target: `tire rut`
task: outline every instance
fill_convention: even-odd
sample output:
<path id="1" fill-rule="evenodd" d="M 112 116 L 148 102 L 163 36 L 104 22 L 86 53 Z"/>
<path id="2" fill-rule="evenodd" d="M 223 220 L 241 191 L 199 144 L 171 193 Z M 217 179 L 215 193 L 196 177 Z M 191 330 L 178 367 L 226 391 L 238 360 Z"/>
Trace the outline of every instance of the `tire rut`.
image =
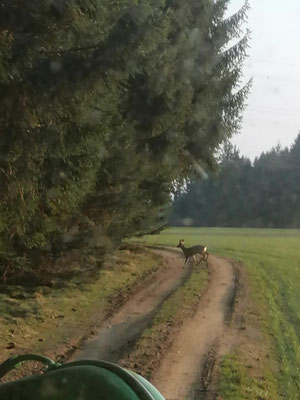
<path id="1" fill-rule="evenodd" d="M 151 323 L 154 316 L 161 306 L 189 277 L 192 271 L 191 266 L 183 270 L 182 267 L 182 262 L 178 251 L 174 252 L 170 252 L 166 250 L 153 250 L 164 257 L 166 264 L 166 269 L 157 273 L 156 278 L 151 284 L 134 295 L 108 320 L 104 323 L 98 332 L 96 338 L 90 339 L 77 351 L 74 358 L 77 360 L 88 359 L 104 360 L 112 362 L 116 362 L 121 359 L 125 352 L 128 353 L 142 333 Z"/>
<path id="2" fill-rule="evenodd" d="M 197 311 L 178 331 L 166 356 L 162 359 L 159 367 L 152 378 L 154 384 L 168 400 L 215 400 L 214 390 L 215 368 L 219 360 L 219 341 L 226 336 L 226 327 L 231 321 L 239 288 L 239 272 L 232 262 L 222 258 L 211 256 L 209 265 L 210 271 L 210 278 L 208 286 L 200 301 Z M 173 249 L 154 250 L 165 258 L 167 265 L 165 270 L 158 272 L 154 282 L 137 293 L 112 316 L 99 330 L 96 337 L 87 341 L 75 355 L 75 359 L 94 359 L 118 362 L 125 353 L 129 353 L 144 330 L 151 325 L 152 320 L 164 301 L 168 299 L 189 277 L 192 271 L 191 262 L 186 269 L 182 270 L 182 259 L 179 252 Z"/>
<path id="3" fill-rule="evenodd" d="M 199 304 L 198 310 L 195 315 L 186 322 L 179 332 L 173 343 L 172 347 L 169 351 L 167 355 L 162 361 L 159 369 L 154 376 L 153 382 L 168 400 L 181 400 L 186 398 L 190 400 L 209 399 L 213 398 L 211 391 L 211 380 L 217 358 L 218 341 L 222 336 L 226 328 L 226 324 L 230 321 L 233 313 L 233 309 L 238 290 L 238 275 L 232 263 L 228 260 L 212 256 L 210 261 L 211 277 L 209 285 Z"/>

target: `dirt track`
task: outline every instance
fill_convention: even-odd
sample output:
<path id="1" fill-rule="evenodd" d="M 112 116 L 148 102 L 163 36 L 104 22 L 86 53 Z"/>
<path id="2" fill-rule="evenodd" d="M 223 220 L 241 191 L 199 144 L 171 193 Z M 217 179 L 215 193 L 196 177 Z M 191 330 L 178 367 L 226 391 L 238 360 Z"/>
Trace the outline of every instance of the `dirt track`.
<path id="1" fill-rule="evenodd" d="M 202 389 L 197 381 L 202 374 L 204 363 L 208 354 L 222 336 L 227 318 L 230 313 L 230 307 L 235 291 L 235 279 L 234 268 L 230 262 L 216 257 L 211 257 L 210 266 L 212 272 L 211 277 L 211 281 L 207 290 L 200 303 L 196 314 L 186 322 L 175 339 L 171 348 L 154 377 L 153 382 L 168 400 L 182 399 L 186 398 L 193 399 L 197 397 Z"/>
<path id="2" fill-rule="evenodd" d="M 190 265 L 184 269 L 182 267 L 183 263 L 177 252 L 158 250 L 157 252 L 164 256 L 166 265 L 165 269 L 157 273 L 152 284 L 151 284 L 136 294 L 109 320 L 103 326 L 95 339 L 89 340 L 83 347 L 80 352 L 76 354 L 76 359 L 96 359 L 117 362 L 122 356 L 125 350 L 127 352 L 146 327 L 150 324 L 153 317 L 163 302 L 175 291 L 182 285 L 189 276 L 192 269 Z"/>
<path id="3" fill-rule="evenodd" d="M 235 268 L 231 262 L 221 258 L 211 256 L 209 268 L 211 273 L 207 290 L 201 299 L 197 311 L 194 316 L 187 320 L 178 332 L 170 349 L 162 360 L 159 368 L 151 380 L 168 400 L 190 399 L 208 399 L 209 395 L 202 393 L 208 389 L 209 384 L 205 385 L 205 380 L 210 373 L 207 361 L 213 349 L 218 348 L 217 344 L 224 334 L 226 327 L 226 321 L 230 319 L 236 292 L 236 279 Z M 191 264 L 186 269 L 182 268 L 183 263 L 181 254 L 173 251 L 165 250 L 159 250 L 166 262 L 166 269 L 158 273 L 153 283 L 133 296 L 101 329 L 96 339 L 90 340 L 76 356 L 76 359 L 101 359 L 116 362 L 123 356 L 124 352 L 128 352 L 145 328 L 150 325 L 153 317 L 162 304 L 188 277 L 191 271 Z"/>

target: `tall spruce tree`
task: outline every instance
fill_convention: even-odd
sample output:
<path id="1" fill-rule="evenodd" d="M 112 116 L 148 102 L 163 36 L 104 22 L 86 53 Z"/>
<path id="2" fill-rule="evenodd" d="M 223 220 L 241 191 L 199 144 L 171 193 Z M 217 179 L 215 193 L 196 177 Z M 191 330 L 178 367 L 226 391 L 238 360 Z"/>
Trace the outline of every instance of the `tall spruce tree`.
<path id="1" fill-rule="evenodd" d="M 230 48 L 229 44 L 240 35 L 239 27 L 245 19 L 247 4 L 234 17 L 223 19 L 229 1 L 191 0 L 184 2 L 176 0 L 127 0 L 115 1 L 59 0 L 31 1 L 25 6 L 9 0 L 0 2 L 0 195 L 0 226 L 1 256 L 5 263 L 12 263 L 33 253 L 56 248 L 63 244 L 66 234 L 76 225 L 77 237 L 89 237 L 88 233 L 96 231 L 115 239 L 154 229 L 166 222 L 173 182 L 189 176 L 197 163 L 205 167 L 214 165 L 214 152 L 217 146 L 237 130 L 248 85 L 239 89 L 242 63 L 247 45 L 247 35 Z"/>

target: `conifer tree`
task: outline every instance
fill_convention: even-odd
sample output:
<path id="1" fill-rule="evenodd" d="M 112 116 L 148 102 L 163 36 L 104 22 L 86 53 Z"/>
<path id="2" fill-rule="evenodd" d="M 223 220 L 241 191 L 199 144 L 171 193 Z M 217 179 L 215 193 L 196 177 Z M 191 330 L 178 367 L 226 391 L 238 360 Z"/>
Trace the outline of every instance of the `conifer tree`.
<path id="1" fill-rule="evenodd" d="M 12 0 L 0 2 L 0 195 L 0 225 L 1 257 L 5 260 L 13 260 L 63 245 L 65 236 L 72 227 L 77 226 L 78 237 L 89 237 L 88 233 L 95 228 L 117 241 L 126 236 L 153 230 L 166 223 L 173 184 L 193 174 L 195 165 L 200 164 L 204 168 L 213 166 L 215 148 L 238 129 L 242 109 L 248 86 L 240 88 L 239 84 L 247 43 L 247 35 L 239 40 L 240 28 L 245 19 L 247 4 L 234 16 L 226 20 L 224 16 L 229 1 L 191 0 L 185 2 L 177 0 L 123 0 L 119 1 L 65 0 L 32 0 L 24 6 Z M 233 47 L 229 47 L 234 38 L 238 41 Z"/>

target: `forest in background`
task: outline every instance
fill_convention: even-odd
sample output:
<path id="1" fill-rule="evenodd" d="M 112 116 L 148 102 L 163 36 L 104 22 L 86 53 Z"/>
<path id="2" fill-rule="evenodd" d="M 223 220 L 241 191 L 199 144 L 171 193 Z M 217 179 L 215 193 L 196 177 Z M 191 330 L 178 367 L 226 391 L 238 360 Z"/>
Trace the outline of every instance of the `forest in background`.
<path id="1" fill-rule="evenodd" d="M 251 163 L 249 159 L 242 157 L 236 147 L 228 143 L 224 147 L 219 159 L 219 172 L 215 174 L 209 173 L 208 179 L 200 182 L 194 181 L 188 182 L 184 191 L 178 194 L 174 200 L 170 224 L 174 226 L 235 227 L 300 228 L 300 134 L 299 134 L 290 148 L 283 148 L 279 145 L 269 151 L 264 152 Z"/>
<path id="2" fill-rule="evenodd" d="M 154 231 L 168 222 L 172 192 L 198 171 L 216 166 L 214 154 L 219 145 L 238 131 L 249 84 L 241 85 L 243 59 L 246 55 L 248 36 L 241 31 L 248 9 L 247 3 L 233 16 L 224 18 L 229 0 L 192 0 L 185 2 L 177 0 L 123 0 L 119 1 L 63 0 L 33 0 L 25 4 L 9 0 L 0 4 L 0 281 L 7 280 L 26 266 L 43 265 L 43 257 L 58 257 L 65 250 L 79 248 L 102 248 L 104 253 L 125 237 Z"/>

